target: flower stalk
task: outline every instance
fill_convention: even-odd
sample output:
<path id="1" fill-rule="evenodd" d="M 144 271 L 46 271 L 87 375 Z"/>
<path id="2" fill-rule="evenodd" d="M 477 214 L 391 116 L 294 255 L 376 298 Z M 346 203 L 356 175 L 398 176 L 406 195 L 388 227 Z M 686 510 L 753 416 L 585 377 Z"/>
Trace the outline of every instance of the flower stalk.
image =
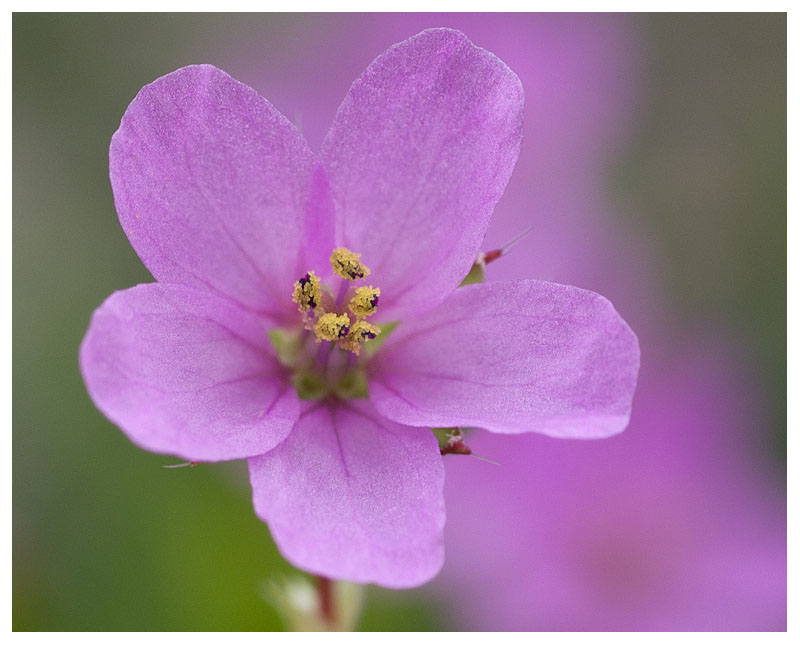
<path id="1" fill-rule="evenodd" d="M 277 608 L 288 630 L 302 632 L 340 632 L 355 631 L 362 611 L 365 587 L 349 582 L 334 580 L 324 576 L 317 576 L 312 580 L 307 577 L 299 576 L 281 581 L 272 581 L 266 587 L 262 596 L 271 604 Z"/>
<path id="2" fill-rule="evenodd" d="M 334 606 L 334 602 L 332 586 L 332 581 L 328 578 L 324 576 L 317 576 L 317 588 L 318 592 L 320 613 L 322 617 L 331 629 L 329 631 L 338 631 L 332 628 L 335 626 Z"/>

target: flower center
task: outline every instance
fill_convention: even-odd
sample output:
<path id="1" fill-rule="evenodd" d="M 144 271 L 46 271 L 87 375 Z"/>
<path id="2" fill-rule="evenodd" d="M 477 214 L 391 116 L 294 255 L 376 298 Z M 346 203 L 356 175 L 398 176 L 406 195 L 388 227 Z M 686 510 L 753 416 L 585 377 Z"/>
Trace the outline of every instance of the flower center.
<path id="1" fill-rule="evenodd" d="M 366 395 L 366 379 L 359 363 L 362 347 L 382 333 L 380 327 L 365 320 L 377 312 L 381 291 L 372 285 L 354 286 L 354 282 L 362 280 L 371 272 L 360 260 L 361 255 L 341 246 L 333 250 L 329 260 L 334 273 L 339 279 L 334 290 L 323 284 L 312 269 L 307 272 L 294 283 L 291 297 L 302 317 L 302 330 L 299 334 L 277 330 L 270 335 L 282 361 L 294 371 L 293 381 L 301 398 L 319 398 L 331 394 L 347 398 Z"/>
<path id="2" fill-rule="evenodd" d="M 303 318 L 304 328 L 314 333 L 318 344 L 325 341 L 337 344 L 341 348 L 358 356 L 364 343 L 375 338 L 380 332 L 380 328 L 364 320 L 376 313 L 381 289 L 371 286 L 350 287 L 350 283 L 363 279 L 370 274 L 369 268 L 360 261 L 360 255 L 345 248 L 335 248 L 330 257 L 330 262 L 334 272 L 341 280 L 335 299 L 332 292 L 324 288 L 313 270 L 308 272 L 294 283 L 292 298 Z"/>

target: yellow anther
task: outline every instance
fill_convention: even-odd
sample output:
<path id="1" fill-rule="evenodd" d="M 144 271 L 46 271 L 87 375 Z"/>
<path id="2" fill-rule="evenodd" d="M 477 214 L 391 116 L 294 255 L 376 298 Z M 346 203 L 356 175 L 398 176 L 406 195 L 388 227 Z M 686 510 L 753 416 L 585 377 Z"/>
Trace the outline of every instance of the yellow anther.
<path id="1" fill-rule="evenodd" d="M 349 303 L 349 309 L 357 317 L 362 318 L 374 314 L 377 310 L 380 293 L 380 289 L 370 286 L 363 286 L 356 289 L 355 294 L 351 299 Z"/>
<path id="2" fill-rule="evenodd" d="M 321 315 L 314 326 L 314 331 L 318 342 L 323 340 L 330 341 L 335 341 L 346 338 L 350 329 L 350 318 L 346 315 L 340 315 L 332 312 Z"/>
<path id="3" fill-rule="evenodd" d="M 350 329 L 346 337 L 340 342 L 340 346 L 345 349 L 359 355 L 362 344 L 377 337 L 381 332 L 380 328 L 363 320 L 359 320 L 354 323 Z"/>
<path id="4" fill-rule="evenodd" d="M 359 261 L 361 254 L 355 253 L 344 247 L 335 248 L 330 257 L 330 262 L 333 269 L 334 273 L 344 279 L 352 281 L 362 279 L 371 273 L 369 268 Z"/>
<path id="5" fill-rule="evenodd" d="M 313 271 L 310 271 L 293 284 L 294 288 L 292 299 L 297 305 L 300 312 L 305 313 L 316 308 L 320 303 L 320 279 L 315 275 Z"/>

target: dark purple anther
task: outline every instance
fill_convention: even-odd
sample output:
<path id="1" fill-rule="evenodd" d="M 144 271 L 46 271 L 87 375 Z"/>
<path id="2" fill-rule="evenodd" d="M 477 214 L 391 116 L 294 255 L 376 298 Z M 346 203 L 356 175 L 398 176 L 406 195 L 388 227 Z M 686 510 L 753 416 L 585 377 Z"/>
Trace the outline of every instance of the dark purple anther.
<path id="1" fill-rule="evenodd" d="M 344 338 L 349 333 L 350 329 L 349 327 L 345 326 L 340 329 L 338 333 L 339 338 Z"/>
<path id="2" fill-rule="evenodd" d="M 379 295 L 378 297 L 377 295 L 373 297 L 370 302 L 372 307 L 375 308 L 377 308 L 379 301 Z"/>
<path id="3" fill-rule="evenodd" d="M 311 277 L 309 273 L 306 273 L 305 276 L 301 277 L 299 280 L 299 282 L 301 286 L 305 286 L 307 284 L 311 281 Z"/>

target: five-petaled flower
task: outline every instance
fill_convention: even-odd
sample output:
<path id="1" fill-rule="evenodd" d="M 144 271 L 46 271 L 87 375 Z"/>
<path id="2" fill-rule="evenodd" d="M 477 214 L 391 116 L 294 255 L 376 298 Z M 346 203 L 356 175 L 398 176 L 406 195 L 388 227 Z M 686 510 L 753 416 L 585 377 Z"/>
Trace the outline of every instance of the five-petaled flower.
<path id="1" fill-rule="evenodd" d="M 478 254 L 489 219 L 512 173 L 521 142 L 523 94 L 518 77 L 502 62 L 454 30 L 433 28 L 393 47 L 376 59 L 351 87 L 318 154 L 313 153 L 299 132 L 267 100 L 212 65 L 181 68 L 143 88 L 127 110 L 110 148 L 110 175 L 119 218 L 131 244 L 157 281 L 112 294 L 94 314 L 79 355 L 84 379 L 95 404 L 139 446 L 194 461 L 249 459 L 255 511 L 270 527 L 281 552 L 296 566 L 330 577 L 394 587 L 419 585 L 434 576 L 443 562 L 443 462 L 431 427 L 475 426 L 502 433 L 540 432 L 557 437 L 602 437 L 622 431 L 627 424 L 639 361 L 637 338 L 605 298 L 585 290 L 532 280 L 459 286 Z"/>

